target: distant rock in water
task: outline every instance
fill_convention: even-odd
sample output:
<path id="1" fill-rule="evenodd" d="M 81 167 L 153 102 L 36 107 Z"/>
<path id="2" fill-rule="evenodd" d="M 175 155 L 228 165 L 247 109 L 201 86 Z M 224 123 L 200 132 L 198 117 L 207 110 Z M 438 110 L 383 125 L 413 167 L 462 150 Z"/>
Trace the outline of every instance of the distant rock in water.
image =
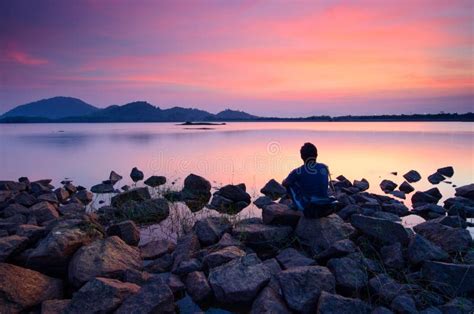
<path id="1" fill-rule="evenodd" d="M 437 173 L 438 173 L 446 177 L 452 177 L 454 174 L 454 168 L 451 166 L 447 166 L 449 167 L 445 167 L 437 169 Z"/>
<path id="2" fill-rule="evenodd" d="M 404 174 L 403 176 L 409 183 L 413 183 L 419 181 L 421 179 L 421 175 L 415 170 L 410 170 L 410 171 Z"/>
<path id="3" fill-rule="evenodd" d="M 135 182 L 137 182 L 143 180 L 144 176 L 143 172 L 141 171 L 136 167 L 134 167 L 131 172 L 130 175 L 131 179 Z"/>
<path id="4" fill-rule="evenodd" d="M 444 176 L 437 172 L 436 172 L 429 176 L 428 177 L 428 181 L 432 184 L 438 184 L 443 181 L 445 180 Z"/>

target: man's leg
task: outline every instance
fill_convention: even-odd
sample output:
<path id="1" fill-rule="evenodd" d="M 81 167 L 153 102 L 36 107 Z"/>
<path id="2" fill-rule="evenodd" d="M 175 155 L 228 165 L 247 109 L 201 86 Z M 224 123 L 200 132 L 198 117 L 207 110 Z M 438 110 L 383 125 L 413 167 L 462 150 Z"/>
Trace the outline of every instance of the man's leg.
<path id="1" fill-rule="evenodd" d="M 298 198 L 296 193 L 292 187 L 288 187 L 287 190 L 287 191 L 290 196 L 294 206 L 294 209 L 298 211 L 304 211 L 304 208 L 300 199 Z"/>

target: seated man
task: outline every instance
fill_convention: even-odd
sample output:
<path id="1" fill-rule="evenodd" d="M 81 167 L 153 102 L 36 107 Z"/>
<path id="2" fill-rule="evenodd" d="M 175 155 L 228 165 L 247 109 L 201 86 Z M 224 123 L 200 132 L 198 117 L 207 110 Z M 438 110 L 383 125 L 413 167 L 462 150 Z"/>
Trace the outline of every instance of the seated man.
<path id="1" fill-rule="evenodd" d="M 328 196 L 329 172 L 328 167 L 321 163 L 316 163 L 317 155 L 317 149 L 312 143 L 305 143 L 300 150 L 301 157 L 304 163 L 301 167 L 294 169 L 282 183 L 286 187 L 296 209 L 304 212 L 305 216 L 310 218 L 326 216 L 333 212 L 335 200 Z"/>

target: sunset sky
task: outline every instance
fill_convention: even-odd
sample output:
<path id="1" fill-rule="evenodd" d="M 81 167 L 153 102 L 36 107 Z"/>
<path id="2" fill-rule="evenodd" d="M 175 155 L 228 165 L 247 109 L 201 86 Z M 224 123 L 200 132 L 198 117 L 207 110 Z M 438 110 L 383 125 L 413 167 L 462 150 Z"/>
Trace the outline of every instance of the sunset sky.
<path id="1" fill-rule="evenodd" d="M 284 116 L 440 112 L 461 112 L 474 111 L 473 53 L 474 11 L 472 0 L 420 1 L 301 1 L 297 0 L 247 1 L 210 0 L 164 1 L 12 1 L 0 0 L 0 113 L 20 104 L 59 95 L 78 97 L 91 104 L 101 107 L 138 100 L 145 100 L 164 109 L 172 106 L 195 107 L 214 112 L 227 108 L 237 109 L 260 115 Z"/>

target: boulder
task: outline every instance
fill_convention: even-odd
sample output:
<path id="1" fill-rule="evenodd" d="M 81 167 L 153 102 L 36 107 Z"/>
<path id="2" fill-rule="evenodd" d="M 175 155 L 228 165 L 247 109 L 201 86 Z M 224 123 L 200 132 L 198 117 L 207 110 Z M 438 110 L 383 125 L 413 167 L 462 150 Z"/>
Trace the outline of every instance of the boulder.
<path id="1" fill-rule="evenodd" d="M 279 262 L 283 269 L 288 269 L 293 267 L 304 266 L 309 266 L 314 265 L 316 264 L 315 260 L 312 259 L 307 257 L 293 248 L 287 248 L 283 250 L 276 256 L 277 261 Z"/>
<path id="2" fill-rule="evenodd" d="M 166 219 L 169 215 L 170 210 L 169 205 L 166 199 L 162 198 L 155 198 L 139 202 L 133 201 L 129 201 L 122 206 L 115 214 L 120 218 L 124 218 L 132 220 L 140 224 L 155 224 L 160 222 Z"/>
<path id="3" fill-rule="evenodd" d="M 372 293 L 380 299 L 386 304 L 390 304 L 394 298 L 405 291 L 405 287 L 397 282 L 386 274 L 380 274 L 369 280 L 369 287 Z"/>
<path id="4" fill-rule="evenodd" d="M 250 303 L 264 286 L 269 282 L 271 275 L 268 269 L 261 262 L 255 254 L 250 254 L 234 260 L 210 270 L 208 279 L 217 301 L 224 304 L 242 304 Z"/>
<path id="5" fill-rule="evenodd" d="M 352 204 L 351 204 L 344 206 L 342 209 L 337 212 L 337 215 L 341 217 L 344 220 L 348 220 L 354 214 L 359 214 L 362 212 L 362 208 L 358 205 Z"/>
<path id="6" fill-rule="evenodd" d="M 399 241 L 390 245 L 383 246 L 380 251 L 383 263 L 389 268 L 397 269 L 401 269 L 405 267 L 405 260 L 403 254 L 402 247 Z"/>
<path id="7" fill-rule="evenodd" d="M 113 193 L 115 189 L 114 188 L 112 184 L 106 183 L 99 183 L 101 184 L 97 184 L 91 187 L 91 192 L 98 194 L 102 194 Z"/>
<path id="8" fill-rule="evenodd" d="M 76 199 L 79 200 L 81 204 L 87 205 L 92 202 L 93 198 L 93 193 L 89 192 L 91 191 L 83 190 L 79 190 L 72 196 Z"/>
<path id="9" fill-rule="evenodd" d="M 359 314 L 367 314 L 371 313 L 371 309 L 368 304 L 358 299 L 349 298 L 334 294 L 322 291 L 318 301 L 318 305 L 316 311 L 317 314 L 350 314 L 354 313 Z"/>
<path id="10" fill-rule="evenodd" d="M 411 212 L 413 214 L 418 215 L 423 218 L 427 220 L 435 218 L 442 216 L 445 216 L 446 213 L 444 208 L 438 205 L 434 204 L 425 204 L 414 208 Z"/>
<path id="11" fill-rule="evenodd" d="M 445 177 L 439 173 L 437 172 L 434 173 L 428 176 L 428 181 L 432 184 L 438 184 L 446 179 L 445 178 Z"/>
<path id="12" fill-rule="evenodd" d="M 427 221 L 417 225 L 413 228 L 415 232 L 423 236 L 430 241 L 439 246 L 444 250 L 449 253 L 464 252 L 469 248 L 471 244 L 472 238 L 468 230 L 463 229 L 459 228 L 453 228 L 434 221 Z"/>
<path id="13" fill-rule="evenodd" d="M 167 180 L 166 181 L 166 177 L 162 176 L 158 176 L 152 175 L 154 176 L 151 176 L 147 179 L 144 182 L 145 185 L 152 187 L 157 187 L 165 184 Z"/>
<path id="14" fill-rule="evenodd" d="M 393 195 L 393 196 L 398 198 L 401 199 L 406 199 L 406 194 L 404 192 L 395 190 L 390 192 L 387 194 Z"/>
<path id="15" fill-rule="evenodd" d="M 213 249 L 217 249 L 217 250 L 230 246 L 243 247 L 243 244 L 238 240 L 234 238 L 228 233 L 224 233 L 224 234 L 221 238 L 218 243 L 212 246 Z"/>
<path id="16" fill-rule="evenodd" d="M 172 255 L 168 253 L 167 253 L 154 260 L 145 263 L 144 270 L 148 272 L 155 273 L 162 273 L 171 271 L 171 269 L 173 265 L 174 259 Z"/>
<path id="17" fill-rule="evenodd" d="M 23 215 L 27 216 L 29 214 L 30 210 L 30 209 L 20 204 L 14 203 L 9 205 L 5 208 L 3 210 L 1 213 L 4 219 L 5 218 L 12 217 L 18 215 Z"/>
<path id="18" fill-rule="evenodd" d="M 405 181 L 399 186 L 399 190 L 407 194 L 408 194 L 414 191 L 415 190 L 412 185 L 411 185 L 406 181 Z"/>
<path id="19" fill-rule="evenodd" d="M 383 204 L 382 206 L 382 210 L 386 212 L 388 212 L 394 214 L 398 216 L 405 216 L 409 214 L 409 209 L 402 203 L 393 202 L 391 203 Z"/>
<path id="20" fill-rule="evenodd" d="M 151 281 L 142 287 L 139 292 L 126 299 L 114 314 L 146 313 L 151 313 L 170 314 L 175 313 L 175 309 L 173 293 L 166 283 L 162 279 L 157 279 Z"/>
<path id="21" fill-rule="evenodd" d="M 79 290 L 74 294 L 72 299 L 64 311 L 64 313 L 71 314 L 75 313 L 79 314 L 86 313 L 106 313 L 114 311 L 128 297 L 137 293 L 141 289 L 138 285 L 131 283 L 125 283 L 118 280 L 98 277 L 93 279 L 88 282 Z"/>
<path id="22" fill-rule="evenodd" d="M 51 299 L 60 299 L 63 295 L 63 284 L 61 280 L 49 277 L 38 272 L 13 265 L 4 263 L 0 263 L 0 313 L 16 313 L 28 310 L 34 306 L 40 305 L 43 301 Z"/>
<path id="23" fill-rule="evenodd" d="M 140 240 L 140 231 L 133 221 L 128 220 L 110 226 L 107 230 L 107 236 L 116 236 L 120 237 L 123 241 L 129 245 L 137 246 Z"/>
<path id="24" fill-rule="evenodd" d="M 467 198 L 471 200 L 474 200 L 474 183 L 470 184 L 459 187 L 456 188 L 455 196 L 463 197 Z"/>
<path id="25" fill-rule="evenodd" d="M 329 247 L 337 241 L 349 238 L 354 233 L 355 229 L 349 224 L 344 222 L 338 215 L 333 214 L 329 216 L 315 219 L 311 219 L 303 217 L 300 219 L 296 229 L 296 234 L 303 245 L 311 249 L 312 254 L 318 254 Z"/>
<path id="26" fill-rule="evenodd" d="M 180 194 L 180 198 L 185 201 L 186 204 L 193 212 L 201 210 L 209 201 L 211 197 L 211 185 L 209 181 L 202 177 L 194 174 L 190 174 L 185 178 L 184 182 L 184 186 Z"/>
<path id="27" fill-rule="evenodd" d="M 77 218 L 81 217 L 85 214 L 86 210 L 84 205 L 76 203 L 68 203 L 70 204 L 61 205 L 58 209 L 59 213 L 63 216 L 68 216 L 68 218 L 72 218 L 77 217 Z"/>
<path id="28" fill-rule="evenodd" d="M 413 183 L 419 181 L 421 179 L 421 175 L 415 170 L 411 170 L 409 171 L 402 176 L 410 183 Z"/>
<path id="29" fill-rule="evenodd" d="M 364 178 L 359 181 L 360 180 L 354 180 L 353 185 L 355 187 L 360 191 L 364 191 L 369 189 L 369 182 Z"/>
<path id="30" fill-rule="evenodd" d="M 299 267 L 291 268 L 278 273 L 278 278 L 284 298 L 291 309 L 298 312 L 307 313 L 311 312 L 316 306 L 322 291 L 331 292 L 331 293 L 335 292 L 335 280 L 333 275 L 326 267 L 316 266 L 303 266 Z"/>
<path id="31" fill-rule="evenodd" d="M 288 206 L 281 204 L 269 204 L 271 205 L 264 206 L 262 212 L 262 219 L 265 224 L 284 225 L 295 227 L 298 223 L 299 219 L 303 216 L 301 212 L 290 209 Z"/>
<path id="32" fill-rule="evenodd" d="M 391 307 L 396 313 L 417 314 L 418 314 L 418 310 L 417 310 L 415 302 L 412 297 L 406 294 L 396 296 L 391 303 Z"/>
<path id="33" fill-rule="evenodd" d="M 473 295 L 474 291 L 474 269 L 473 265 L 455 264 L 431 261 L 427 261 L 423 264 L 422 271 L 422 277 L 436 290 L 446 295 L 451 296 Z"/>
<path id="34" fill-rule="evenodd" d="M 127 269 L 124 273 L 122 278 L 123 282 L 127 282 L 135 284 L 141 286 L 145 284 L 149 281 L 157 278 L 159 276 L 156 274 L 152 274 L 148 272 L 144 271 L 140 271 L 135 269 Z"/>
<path id="35" fill-rule="evenodd" d="M 57 188 L 54 192 L 56 196 L 57 200 L 58 198 L 59 203 L 63 204 L 67 202 L 68 198 L 70 197 L 70 193 L 65 188 L 61 187 L 59 188 Z"/>
<path id="36" fill-rule="evenodd" d="M 210 269 L 219 266 L 228 262 L 234 259 L 245 256 L 245 251 L 235 246 L 227 246 L 217 251 L 210 253 L 204 257 L 203 261 L 206 266 Z"/>
<path id="37" fill-rule="evenodd" d="M 151 199 L 150 192 L 149 194 L 148 188 L 144 187 L 139 187 L 141 188 L 135 188 L 121 193 L 112 197 L 111 201 L 111 205 L 118 208 L 122 207 L 126 202 L 131 201 L 135 201 L 139 202 Z"/>
<path id="38" fill-rule="evenodd" d="M 14 198 L 15 203 L 22 205 L 26 207 L 30 207 L 36 203 L 37 201 L 37 199 L 32 195 L 26 192 L 22 192 L 18 194 L 14 197 Z"/>
<path id="39" fill-rule="evenodd" d="M 355 252 L 357 248 L 353 241 L 352 241 L 348 239 L 343 239 L 345 240 L 340 240 L 335 242 L 325 250 L 320 253 L 315 257 L 319 261 L 326 261 L 332 258 L 342 257 L 348 254 Z"/>
<path id="40" fill-rule="evenodd" d="M 262 196 L 258 198 L 253 202 L 256 207 L 261 209 L 266 206 L 274 203 L 270 197 L 266 196 Z"/>
<path id="41" fill-rule="evenodd" d="M 201 245 L 204 246 L 208 246 L 217 243 L 220 239 L 223 234 L 231 231 L 232 227 L 228 219 L 224 217 L 208 217 L 199 220 L 195 222 L 193 229 L 197 236 Z"/>
<path id="42" fill-rule="evenodd" d="M 414 207 L 418 207 L 424 204 L 428 203 L 437 204 L 440 199 L 442 198 L 442 194 L 440 192 L 438 188 L 433 188 L 423 192 L 417 191 L 412 197 L 412 203 Z"/>
<path id="43" fill-rule="evenodd" d="M 474 310 L 474 303 L 471 297 L 471 299 L 459 297 L 455 298 L 454 298 L 445 304 L 439 307 L 441 309 L 442 313 L 451 314 L 472 314 Z"/>
<path id="44" fill-rule="evenodd" d="M 327 267 L 331 270 L 335 278 L 337 287 L 342 291 L 349 294 L 355 293 L 367 286 L 368 282 L 368 275 L 366 270 L 363 264 L 357 259 L 349 257 L 343 257 L 341 258 L 333 258 L 327 263 Z"/>
<path id="45" fill-rule="evenodd" d="M 186 277 L 185 286 L 186 284 L 186 290 L 191 297 L 193 301 L 198 302 L 203 302 L 208 300 L 212 298 L 212 290 L 210 286 L 204 273 L 199 271 L 189 273 Z"/>
<path id="46" fill-rule="evenodd" d="M 176 247 L 173 253 L 174 260 L 172 268 L 174 272 L 178 267 L 181 262 L 189 260 L 194 257 L 194 256 L 200 249 L 200 243 L 195 233 L 190 233 L 184 236 L 183 236 L 178 239 Z"/>
<path id="47" fill-rule="evenodd" d="M 246 207 L 251 204 L 251 199 L 250 195 L 243 190 L 240 186 L 236 185 L 227 185 L 224 186 L 214 193 L 214 195 L 209 207 L 221 213 L 230 214 L 235 214 L 239 212 Z"/>
<path id="48" fill-rule="evenodd" d="M 409 239 L 408 237 L 408 233 L 404 227 L 401 224 L 387 220 L 370 217 L 361 215 L 353 215 L 351 221 L 352 225 L 363 233 L 376 239 L 384 243 L 390 244 L 394 243 L 399 242 L 403 244 L 407 244 Z"/>
<path id="49" fill-rule="evenodd" d="M 30 214 L 36 218 L 37 223 L 41 225 L 52 220 L 59 218 L 59 214 L 55 206 L 48 202 L 44 201 L 43 201 L 33 205 L 30 209 Z"/>
<path id="50" fill-rule="evenodd" d="M 269 197 L 273 200 L 275 200 L 285 195 L 286 193 L 286 188 L 276 181 L 276 180 L 272 179 L 268 181 L 260 191 L 264 195 Z"/>
<path id="51" fill-rule="evenodd" d="M 41 314 L 51 314 L 64 313 L 64 311 L 69 304 L 71 300 L 69 299 L 63 299 L 61 300 L 47 300 L 42 303 L 41 308 Z"/>
<path id="52" fill-rule="evenodd" d="M 114 171 L 111 171 L 109 176 L 109 180 L 112 185 L 114 185 L 123 178 L 123 177 Z"/>
<path id="53" fill-rule="evenodd" d="M 97 239 L 102 238 L 103 234 L 99 226 L 91 222 L 85 221 L 78 219 L 60 220 L 44 238 L 39 241 L 35 248 L 30 251 L 26 263 L 26 267 L 41 271 L 47 274 L 56 276 L 61 275 L 66 275 L 68 264 L 73 255 L 81 246 L 89 244 Z"/>
<path id="54" fill-rule="evenodd" d="M 446 166 L 448 167 L 444 167 L 437 169 L 437 173 L 438 173 L 446 177 L 452 177 L 454 174 L 454 168 L 451 166 Z"/>
<path id="55" fill-rule="evenodd" d="M 386 193 L 395 190 L 395 189 L 398 185 L 395 183 L 393 181 L 384 179 L 380 184 L 380 188 Z"/>
<path id="56" fill-rule="evenodd" d="M 186 275 L 190 273 L 195 271 L 199 271 L 203 270 L 203 266 L 201 260 L 196 258 L 190 258 L 192 259 L 182 261 L 178 264 L 177 268 L 173 270 L 173 273 L 181 276 Z"/>
<path id="57" fill-rule="evenodd" d="M 175 243 L 167 239 L 161 239 L 157 240 L 153 240 L 143 245 L 139 246 L 140 252 L 142 259 L 149 260 L 155 259 L 168 253 L 172 253 L 176 247 Z"/>
<path id="58" fill-rule="evenodd" d="M 135 167 L 131 170 L 130 177 L 133 182 L 137 182 L 143 180 L 144 176 L 143 172 L 141 171 L 136 167 Z"/>
<path id="59" fill-rule="evenodd" d="M 252 314 L 269 313 L 290 314 L 291 312 L 287 307 L 284 301 L 281 297 L 275 290 L 268 286 L 260 292 L 255 300 L 252 305 L 250 313 Z"/>
<path id="60" fill-rule="evenodd" d="M 11 236 L 0 237 L 0 263 L 7 261 L 11 257 L 13 257 L 18 254 L 22 252 L 26 248 L 29 241 L 27 237 L 16 235 L 9 235 Z"/>
<path id="61" fill-rule="evenodd" d="M 377 211 L 370 215 L 372 217 L 388 220 L 395 222 L 400 222 L 401 220 L 400 216 L 393 213 L 381 211 Z"/>
<path id="62" fill-rule="evenodd" d="M 245 224 L 240 223 L 233 230 L 233 236 L 240 240 L 243 243 L 256 250 L 276 250 L 281 247 L 290 240 L 290 236 L 292 233 L 292 228 L 287 226 L 280 226 L 266 225 L 257 223 L 253 224 Z"/>
<path id="63" fill-rule="evenodd" d="M 412 264 L 416 265 L 423 262 L 430 260 L 446 260 L 449 256 L 447 252 L 437 245 L 431 242 L 422 236 L 417 234 L 411 238 L 408 247 L 408 259 Z"/>
<path id="64" fill-rule="evenodd" d="M 139 250 L 128 245 L 117 236 L 113 236 L 102 240 L 98 240 L 88 245 L 81 247 L 74 255 L 69 265 L 69 280 L 74 286 L 79 287 L 84 283 L 95 277 L 120 278 L 127 269 L 134 269 L 139 270 L 142 265 Z"/>

